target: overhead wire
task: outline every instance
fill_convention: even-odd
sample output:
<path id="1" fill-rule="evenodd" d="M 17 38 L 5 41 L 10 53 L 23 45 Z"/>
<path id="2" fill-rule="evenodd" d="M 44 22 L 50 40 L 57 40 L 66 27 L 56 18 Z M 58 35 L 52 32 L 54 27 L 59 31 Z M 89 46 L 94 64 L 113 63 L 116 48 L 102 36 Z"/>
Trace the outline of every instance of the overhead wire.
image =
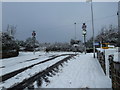
<path id="1" fill-rule="evenodd" d="M 106 19 L 117 16 L 117 14 L 115 15 L 116 14 L 108 16 L 107 16 L 99 18 L 94 18 L 94 22 L 95 21 Z M 85 22 L 85 23 L 90 22 L 93 20 L 88 20 L 86 21 Z M 82 24 L 83 22 L 79 23 L 77 24 Z"/>
<path id="2" fill-rule="evenodd" d="M 94 18 L 94 21 L 103 20 L 104 18 L 104 20 L 109 18 L 117 16 L 117 14 L 115 15 L 116 14 L 108 16 L 107 16 L 99 18 Z M 71 24 L 63 25 L 51 28 L 48 29 L 59 29 L 65 27 L 73 26 L 74 24 L 75 23 Z M 91 22 L 93 20 L 87 20 L 83 22 L 76 22 L 76 24 L 81 24 Z"/>

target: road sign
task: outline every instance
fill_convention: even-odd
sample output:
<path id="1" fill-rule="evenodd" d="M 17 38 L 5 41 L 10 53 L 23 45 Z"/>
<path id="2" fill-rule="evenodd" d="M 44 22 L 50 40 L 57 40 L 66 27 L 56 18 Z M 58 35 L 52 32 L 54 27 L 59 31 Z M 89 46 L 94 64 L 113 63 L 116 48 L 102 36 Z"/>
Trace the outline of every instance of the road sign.
<path id="1" fill-rule="evenodd" d="M 82 28 L 83 30 L 87 30 L 86 29 L 87 25 L 86 27 L 85 23 L 83 23 Z"/>
<path id="2" fill-rule="evenodd" d="M 96 46 L 100 44 L 97 42 L 93 44 L 96 45 Z"/>

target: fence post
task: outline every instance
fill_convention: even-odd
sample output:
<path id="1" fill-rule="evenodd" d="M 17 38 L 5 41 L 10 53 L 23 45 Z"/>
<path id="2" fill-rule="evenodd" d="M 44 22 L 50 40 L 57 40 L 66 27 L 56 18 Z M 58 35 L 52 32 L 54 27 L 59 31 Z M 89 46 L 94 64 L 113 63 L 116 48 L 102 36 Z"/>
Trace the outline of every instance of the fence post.
<path id="1" fill-rule="evenodd" d="M 113 59 L 113 55 L 109 55 L 109 59 L 108 57 L 109 63 L 109 75 L 111 79 L 112 83 L 112 88 L 114 88 L 114 70 Z"/>

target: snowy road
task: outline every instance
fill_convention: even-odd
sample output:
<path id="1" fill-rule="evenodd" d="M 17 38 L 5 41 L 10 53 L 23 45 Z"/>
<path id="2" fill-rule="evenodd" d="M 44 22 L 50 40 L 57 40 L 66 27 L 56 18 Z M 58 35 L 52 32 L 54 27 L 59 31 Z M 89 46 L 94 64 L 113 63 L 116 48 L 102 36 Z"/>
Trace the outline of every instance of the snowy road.
<path id="1" fill-rule="evenodd" d="M 70 59 L 69 63 L 65 63 L 63 70 L 62 67 L 60 71 L 58 74 L 53 77 L 48 77 L 48 78 L 50 81 L 50 83 L 47 83 L 43 82 L 42 87 L 43 88 L 111 88 L 111 83 L 110 79 L 106 76 L 105 75 L 97 59 L 93 59 L 92 54 L 88 54 L 84 55 L 85 54 L 81 55 L 80 55 L 75 58 L 77 59 L 71 60 Z"/>

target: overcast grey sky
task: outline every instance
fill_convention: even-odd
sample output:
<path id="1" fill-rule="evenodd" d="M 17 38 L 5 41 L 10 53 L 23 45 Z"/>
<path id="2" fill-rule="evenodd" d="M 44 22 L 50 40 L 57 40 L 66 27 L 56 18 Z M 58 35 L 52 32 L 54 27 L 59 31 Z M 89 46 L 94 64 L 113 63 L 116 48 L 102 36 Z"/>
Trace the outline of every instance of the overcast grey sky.
<path id="1" fill-rule="evenodd" d="M 8 24 L 17 26 L 17 29 L 15 37 L 20 40 L 24 40 L 27 38 L 32 36 L 31 34 L 33 30 L 35 30 L 37 34 L 36 37 L 38 41 L 43 42 L 68 42 L 73 38 L 74 40 L 75 34 L 75 28 L 74 24 L 76 21 L 77 25 L 77 29 L 76 27 L 77 35 L 77 39 L 83 40 L 82 39 L 82 31 L 81 26 L 82 28 L 82 23 L 85 22 L 87 26 L 87 39 L 89 39 L 92 35 L 92 30 L 91 25 L 92 27 L 91 20 L 91 14 L 90 3 L 82 2 L 33 2 L 3 2 L 2 5 L 2 23 L 3 31 L 5 31 L 7 27 Z M 99 34 L 98 33 L 101 29 L 104 26 L 108 27 L 111 24 L 115 26 L 117 26 L 117 17 L 118 3 L 116 2 L 94 2 L 93 5 L 94 14 L 94 18 L 95 34 Z"/>

